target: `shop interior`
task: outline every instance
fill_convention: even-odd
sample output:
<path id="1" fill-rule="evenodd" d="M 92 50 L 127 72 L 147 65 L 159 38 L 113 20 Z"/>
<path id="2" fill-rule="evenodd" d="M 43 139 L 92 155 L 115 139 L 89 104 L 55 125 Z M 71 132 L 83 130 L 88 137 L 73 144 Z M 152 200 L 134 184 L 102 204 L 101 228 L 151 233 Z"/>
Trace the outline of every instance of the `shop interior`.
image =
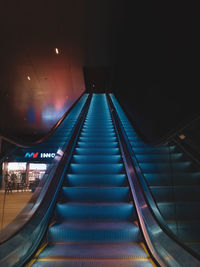
<path id="1" fill-rule="evenodd" d="M 48 164 L 43 163 L 39 163 L 17 162 L 4 162 L 2 168 L 2 175 L 1 190 L 5 190 L 7 193 L 11 193 L 14 191 L 25 191 L 30 190 L 33 192 L 39 183 L 43 176 L 48 166 Z"/>

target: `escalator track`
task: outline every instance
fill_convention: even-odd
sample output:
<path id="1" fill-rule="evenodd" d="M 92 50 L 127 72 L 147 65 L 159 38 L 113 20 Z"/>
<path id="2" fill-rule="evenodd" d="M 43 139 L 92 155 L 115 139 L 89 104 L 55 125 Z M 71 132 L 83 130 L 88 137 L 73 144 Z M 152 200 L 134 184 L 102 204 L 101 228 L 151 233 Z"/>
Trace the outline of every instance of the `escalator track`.
<path id="1" fill-rule="evenodd" d="M 200 259 L 200 234 L 199 230 L 200 222 L 200 169 L 192 162 L 175 142 L 167 142 L 158 146 L 153 146 L 144 142 L 134 129 L 128 118 L 117 100 L 112 93 L 110 96 L 118 114 L 120 120 L 128 138 L 131 147 L 137 162 L 138 168 L 142 174 L 159 211 L 166 225 L 180 243 L 186 246 L 195 257 Z"/>
<path id="2" fill-rule="evenodd" d="M 149 255 L 139 223 L 133 199 L 131 195 L 117 136 L 113 123 L 110 111 L 105 94 L 93 94 L 88 112 L 75 147 L 72 158 L 67 171 L 65 175 L 65 179 L 58 198 L 48 230 L 42 244 L 29 264 L 29 266 L 124 266 L 155 266 L 152 259 Z"/>

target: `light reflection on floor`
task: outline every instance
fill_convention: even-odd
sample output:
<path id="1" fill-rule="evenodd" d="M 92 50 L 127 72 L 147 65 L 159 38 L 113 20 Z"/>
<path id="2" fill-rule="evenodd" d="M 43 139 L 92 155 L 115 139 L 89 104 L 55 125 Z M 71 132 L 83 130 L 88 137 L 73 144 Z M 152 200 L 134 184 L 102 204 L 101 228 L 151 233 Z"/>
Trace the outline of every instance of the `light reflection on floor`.
<path id="1" fill-rule="evenodd" d="M 23 191 L 21 191 L 13 190 L 12 193 L 7 193 L 5 196 L 5 191 L 1 190 L 0 193 L 0 230 L 1 230 L 11 222 L 27 204 L 32 196 L 33 194 L 31 190 Z"/>

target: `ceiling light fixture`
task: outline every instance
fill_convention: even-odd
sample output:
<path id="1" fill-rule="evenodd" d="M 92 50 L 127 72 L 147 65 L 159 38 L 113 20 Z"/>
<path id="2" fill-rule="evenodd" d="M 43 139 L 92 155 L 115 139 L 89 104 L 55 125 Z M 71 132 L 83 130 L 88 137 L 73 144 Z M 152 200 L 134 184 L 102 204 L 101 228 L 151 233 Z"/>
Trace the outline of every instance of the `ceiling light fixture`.
<path id="1" fill-rule="evenodd" d="M 178 136 L 180 137 L 179 138 L 182 140 L 183 140 L 187 137 L 183 134 L 182 134 Z"/>
<path id="2" fill-rule="evenodd" d="M 55 48 L 55 53 L 58 54 L 59 54 L 59 52 L 58 48 Z"/>
<path id="3" fill-rule="evenodd" d="M 27 76 L 27 79 L 30 80 L 31 80 L 30 76 Z"/>

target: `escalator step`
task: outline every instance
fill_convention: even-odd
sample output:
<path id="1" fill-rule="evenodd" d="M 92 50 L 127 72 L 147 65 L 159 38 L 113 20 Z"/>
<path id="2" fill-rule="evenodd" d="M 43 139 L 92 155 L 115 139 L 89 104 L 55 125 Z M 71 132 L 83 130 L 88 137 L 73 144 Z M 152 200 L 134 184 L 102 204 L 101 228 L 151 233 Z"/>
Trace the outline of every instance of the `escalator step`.
<path id="1" fill-rule="evenodd" d="M 47 237 L 48 241 L 52 243 L 65 242 L 141 242 L 142 240 L 140 231 L 138 227 L 132 223 L 128 222 L 104 222 L 106 221 L 98 222 L 92 222 L 88 221 L 84 222 L 69 221 L 65 222 L 58 223 L 52 226 L 48 231 Z"/>
<path id="2" fill-rule="evenodd" d="M 168 147 L 147 147 L 143 148 L 132 148 L 134 149 L 134 153 L 136 154 L 137 157 L 137 154 L 160 154 L 165 153 L 169 154 L 169 150 Z M 171 146 L 170 149 L 171 153 L 174 152 L 175 152 L 175 146 Z"/>
<path id="3" fill-rule="evenodd" d="M 77 147 L 80 148 L 90 148 L 90 147 L 94 148 L 98 147 L 97 148 L 99 147 L 102 148 L 106 147 L 104 148 L 116 148 L 118 147 L 118 143 L 116 142 L 111 142 L 107 141 L 109 142 L 78 142 Z"/>
<path id="4" fill-rule="evenodd" d="M 116 259 L 118 260 L 112 259 L 113 260 L 105 259 L 83 259 L 79 260 L 75 259 L 67 259 L 61 258 L 63 259 L 44 259 L 38 260 L 31 266 L 36 267 L 61 267 L 65 266 L 66 267 L 113 267 L 150 267 L 155 266 L 148 260 L 150 259 L 134 259 L 122 260 Z"/>
<path id="5" fill-rule="evenodd" d="M 114 137 L 116 136 L 114 130 L 110 131 L 99 131 L 99 130 L 91 132 L 90 130 L 90 132 L 82 130 L 80 137 L 81 135 L 81 137 L 92 138 L 102 138 L 106 137 L 104 138 L 111 137 L 109 138 Z"/>
<path id="6" fill-rule="evenodd" d="M 71 162 L 80 164 L 85 163 L 117 163 L 122 163 L 122 159 L 120 155 L 74 155 Z"/>
<path id="7" fill-rule="evenodd" d="M 171 163 L 171 161 L 179 161 L 183 158 L 183 154 L 181 153 L 174 153 L 170 155 L 168 154 L 161 154 L 157 155 L 153 154 L 147 155 L 137 155 L 137 159 L 139 163 L 160 163 L 158 162 L 163 163 Z"/>
<path id="8" fill-rule="evenodd" d="M 116 174 L 123 173 L 124 171 L 124 169 L 123 164 L 77 164 L 73 163 L 70 165 L 69 172 L 69 173 L 84 174 Z"/>
<path id="9" fill-rule="evenodd" d="M 113 187 L 115 188 L 104 187 L 100 188 L 96 187 L 91 188 L 87 188 L 81 187 L 83 188 L 75 187 L 77 188 L 71 187 L 63 187 L 62 190 L 62 197 L 65 201 L 86 202 L 121 202 L 126 201 L 126 202 L 130 200 L 129 189 L 128 187 Z"/>
<path id="10" fill-rule="evenodd" d="M 171 172 L 175 173 L 176 172 L 189 172 L 192 170 L 191 166 L 191 162 L 187 161 L 189 162 L 184 162 L 168 163 L 159 163 L 155 164 L 151 163 L 139 163 L 140 167 L 144 173 L 160 173 L 167 172 L 170 174 Z"/>
<path id="11" fill-rule="evenodd" d="M 71 186 L 85 186 L 89 187 L 100 186 L 109 186 L 107 187 L 114 186 L 122 186 L 127 183 L 125 174 L 113 174 L 109 175 L 105 174 L 84 174 L 86 175 L 80 174 L 68 174 L 67 177 L 67 181 L 70 187 Z"/>
<path id="12" fill-rule="evenodd" d="M 138 258 L 142 260 L 148 257 L 140 244 L 134 243 L 127 243 L 97 243 L 96 244 L 92 243 L 76 243 L 56 244 L 52 244 L 48 245 L 46 249 L 37 257 L 40 258 L 54 258 L 52 259 L 59 258 L 76 258 L 74 259 L 81 258 L 79 259 L 87 258 L 100 259 L 98 258 L 109 259 L 131 259 Z"/>
<path id="13" fill-rule="evenodd" d="M 158 173 L 144 174 L 145 177 L 148 183 L 153 186 L 158 186 L 169 185 L 173 183 L 175 185 L 199 185 L 200 183 L 200 172 L 191 172 L 189 173 L 178 173 L 174 174 L 170 173 L 171 174 Z"/>
<path id="14" fill-rule="evenodd" d="M 98 147 L 100 148 L 76 148 L 75 150 L 75 154 L 84 155 L 94 155 L 92 154 L 101 155 L 118 155 L 119 153 L 119 148 L 104 148 Z"/>
<path id="15" fill-rule="evenodd" d="M 150 187 L 154 197 L 157 202 L 170 202 L 174 201 L 176 202 L 185 201 L 186 198 L 189 201 L 200 201 L 200 185 L 198 186 L 176 186 L 172 185 L 174 186 L 152 186 Z"/>
<path id="16" fill-rule="evenodd" d="M 113 137 L 111 136 L 112 137 L 108 136 L 101 136 L 103 137 L 99 136 L 89 137 L 85 136 L 84 138 L 83 136 L 79 138 L 79 141 L 84 142 L 116 142 L 117 140 L 117 139 L 114 135 Z"/>
<path id="17" fill-rule="evenodd" d="M 60 220 L 76 219 L 87 220 L 106 220 L 104 221 L 111 220 L 132 220 L 136 219 L 136 215 L 134 211 L 135 211 L 133 205 L 128 203 L 76 203 L 72 202 L 72 203 L 68 202 L 68 203 L 57 204 L 55 214 L 56 212 L 57 217 Z"/>

